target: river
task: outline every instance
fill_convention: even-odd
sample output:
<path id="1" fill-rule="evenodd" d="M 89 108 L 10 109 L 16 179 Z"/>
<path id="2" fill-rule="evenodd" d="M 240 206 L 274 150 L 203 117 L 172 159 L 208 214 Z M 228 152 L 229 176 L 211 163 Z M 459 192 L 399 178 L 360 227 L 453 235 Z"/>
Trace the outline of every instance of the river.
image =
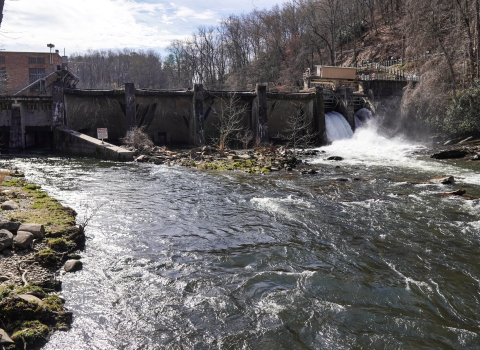
<path id="1" fill-rule="evenodd" d="M 480 196 L 480 162 L 436 161 L 415 152 L 423 147 L 400 139 L 384 139 L 373 128 L 356 132 L 353 139 L 339 141 L 320 149 L 326 152 L 307 160 L 320 171 L 315 175 L 276 173 L 266 176 L 245 174 L 240 172 L 213 172 L 184 168 L 31 154 L 7 162 L 26 172 L 27 179 L 40 184 L 50 194 L 77 211 L 79 223 L 92 214 L 87 230 L 87 244 L 82 256 L 84 267 L 80 272 L 64 275 L 62 296 L 75 318 L 69 332 L 56 332 L 44 349 L 344 349 L 478 349 L 480 342 L 480 258 L 480 201 L 443 197 L 437 193 L 464 188 L 468 194 Z M 429 178 L 452 174 L 459 182 L 454 185 L 426 184 Z M 327 161 L 327 156 L 344 156 L 344 161 Z"/>

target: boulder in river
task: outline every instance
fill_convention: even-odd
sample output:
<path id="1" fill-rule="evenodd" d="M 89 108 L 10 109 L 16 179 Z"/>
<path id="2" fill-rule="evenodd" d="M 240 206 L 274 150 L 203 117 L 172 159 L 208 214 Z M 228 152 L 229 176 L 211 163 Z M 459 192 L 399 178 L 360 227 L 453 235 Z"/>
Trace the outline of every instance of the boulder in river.
<path id="1" fill-rule="evenodd" d="M 466 192 L 466 190 L 460 189 L 452 192 L 444 193 L 444 195 L 455 196 L 463 196 Z"/>
<path id="2" fill-rule="evenodd" d="M 338 156 L 330 156 L 332 157 L 328 157 L 327 160 L 341 161 L 345 158 Z"/>
<path id="3" fill-rule="evenodd" d="M 455 178 L 452 176 L 446 176 L 448 177 L 437 178 L 433 178 L 429 180 L 429 182 L 434 183 L 447 184 L 451 184 L 455 183 Z"/>
<path id="4" fill-rule="evenodd" d="M 13 235 L 10 231 L 3 229 L 1 229 L 0 232 L 0 251 L 13 245 Z"/>
<path id="5" fill-rule="evenodd" d="M 1 205 L 1 209 L 4 210 L 15 210 L 19 208 L 18 204 L 11 200 L 10 200 L 3 202 Z"/>
<path id="6" fill-rule="evenodd" d="M 29 247 L 33 241 L 35 236 L 31 233 L 26 231 L 18 231 L 16 235 L 13 240 L 14 246 L 21 249 L 25 249 Z"/>
<path id="7" fill-rule="evenodd" d="M 304 170 L 300 173 L 304 174 L 308 174 L 312 175 L 317 174 L 317 171 L 314 169 L 307 169 L 309 170 Z"/>
<path id="8" fill-rule="evenodd" d="M 72 259 L 67 261 L 64 266 L 64 270 L 67 272 L 74 272 L 82 269 L 83 265 L 83 263 L 79 260 Z"/>
<path id="9" fill-rule="evenodd" d="M 17 229 L 20 231 L 24 231 L 32 233 L 36 239 L 43 239 L 45 231 L 44 226 L 40 224 L 21 224 L 19 228 Z"/>
<path id="10" fill-rule="evenodd" d="M 460 150 L 449 150 L 445 151 L 442 151 L 431 155 L 431 158 L 438 159 L 457 159 L 465 157 L 469 152 L 468 151 Z"/>

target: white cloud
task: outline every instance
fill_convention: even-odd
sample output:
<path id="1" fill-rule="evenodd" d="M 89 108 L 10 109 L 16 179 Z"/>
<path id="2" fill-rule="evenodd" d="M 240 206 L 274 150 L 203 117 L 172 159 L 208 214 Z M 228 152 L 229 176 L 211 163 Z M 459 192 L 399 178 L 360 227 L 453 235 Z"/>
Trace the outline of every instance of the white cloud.
<path id="1" fill-rule="evenodd" d="M 184 0 L 181 4 L 160 0 L 76 0 L 72 1 L 48 0 L 6 0 L 3 23 L 1 32 L 3 36 L 0 40 L 0 47 L 9 51 L 48 51 L 46 44 L 53 43 L 62 51 L 66 47 L 68 53 L 85 51 L 90 48 L 95 49 L 138 48 L 162 51 L 172 40 L 185 38 L 190 35 L 201 25 L 215 25 L 219 19 L 231 13 L 249 12 L 261 1 L 257 0 L 238 1 L 232 0 L 205 0 L 201 2 L 194 0 Z M 270 7 L 277 1 L 263 0 L 261 5 Z"/>

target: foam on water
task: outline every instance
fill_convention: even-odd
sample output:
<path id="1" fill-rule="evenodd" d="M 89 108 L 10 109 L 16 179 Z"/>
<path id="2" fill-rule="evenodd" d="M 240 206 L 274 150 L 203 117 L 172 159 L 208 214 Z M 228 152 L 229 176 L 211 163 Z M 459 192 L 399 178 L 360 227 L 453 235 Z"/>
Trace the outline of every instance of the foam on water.
<path id="1" fill-rule="evenodd" d="M 451 163 L 447 164 L 443 162 L 433 161 L 423 156 L 416 156 L 415 151 L 425 150 L 425 146 L 408 140 L 402 135 L 390 138 L 381 135 L 378 126 L 374 119 L 355 132 L 351 138 L 340 138 L 333 141 L 331 145 L 324 147 L 318 149 L 325 151 L 327 156 L 339 156 L 345 159 L 343 163 L 350 165 L 362 165 L 370 167 L 375 166 L 408 169 L 418 172 L 430 172 L 432 177 L 437 176 L 452 175 L 459 181 L 466 183 L 480 185 L 480 174 L 476 172 L 466 170 Z M 327 163 L 331 163 L 324 156 L 311 161 L 312 164 Z"/>
<path id="2" fill-rule="evenodd" d="M 315 207 L 310 203 L 300 198 L 294 198 L 290 195 L 285 198 L 263 197 L 255 197 L 251 199 L 251 202 L 264 209 L 270 212 L 276 212 L 288 214 L 289 212 L 288 208 L 285 206 L 290 205 L 299 206 L 307 209 Z"/>

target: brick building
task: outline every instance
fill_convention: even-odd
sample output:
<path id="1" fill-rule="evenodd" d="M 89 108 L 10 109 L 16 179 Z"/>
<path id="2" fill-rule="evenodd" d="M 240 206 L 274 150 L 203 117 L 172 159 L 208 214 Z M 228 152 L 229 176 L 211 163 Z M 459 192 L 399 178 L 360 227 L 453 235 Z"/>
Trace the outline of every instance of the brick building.
<path id="1" fill-rule="evenodd" d="M 65 116 L 64 89 L 70 89 L 75 88 L 78 79 L 74 73 L 69 70 L 67 57 L 59 55 L 58 50 L 52 53 L 30 52 L 0 52 L 0 148 L 25 148 L 31 146 L 49 146 L 52 141 L 52 131 L 54 126 L 65 123 Z"/>
<path id="2" fill-rule="evenodd" d="M 35 52 L 0 52 L 0 94 L 5 96 L 12 95 L 23 89 L 32 83 L 49 75 L 61 69 L 62 59 L 57 50 L 51 53 Z M 38 81 L 37 83 L 29 87 L 26 93 L 40 91 L 46 86 L 42 85 L 42 81 Z"/>

